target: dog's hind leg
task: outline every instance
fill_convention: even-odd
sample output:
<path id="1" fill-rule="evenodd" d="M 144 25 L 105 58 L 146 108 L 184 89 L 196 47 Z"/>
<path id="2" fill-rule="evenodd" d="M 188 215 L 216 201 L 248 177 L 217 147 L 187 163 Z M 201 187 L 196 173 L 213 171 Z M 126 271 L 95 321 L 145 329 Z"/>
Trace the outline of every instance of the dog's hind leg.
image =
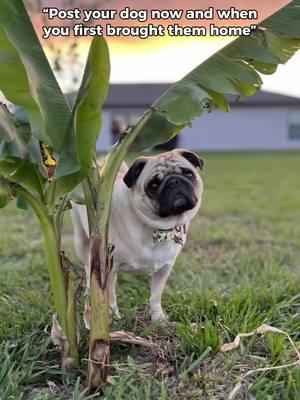
<path id="1" fill-rule="evenodd" d="M 121 319 L 121 315 L 118 309 L 116 295 L 116 288 L 117 274 L 113 269 L 110 273 L 109 280 L 109 303 L 111 312 L 112 312 L 116 319 Z"/>
<path id="2" fill-rule="evenodd" d="M 74 234 L 74 245 L 77 256 L 83 265 L 85 269 L 86 275 L 86 284 L 87 292 L 89 292 L 90 284 L 90 277 L 89 254 L 89 238 L 87 234 L 86 227 L 83 226 L 83 220 L 87 222 L 86 211 L 78 207 L 82 207 L 83 206 L 73 205 L 72 212 L 71 211 L 73 224 Z M 86 297 L 83 315 L 84 322 L 87 329 L 90 329 L 90 310 L 89 297 Z"/>
<path id="3" fill-rule="evenodd" d="M 72 216 L 74 232 L 74 245 L 77 256 L 81 262 L 84 266 L 88 278 L 89 276 L 89 238 L 83 225 L 82 220 L 83 216 L 78 209 L 78 206 L 75 206 L 72 210 Z M 87 278 L 87 284 L 89 288 L 89 282 Z"/>

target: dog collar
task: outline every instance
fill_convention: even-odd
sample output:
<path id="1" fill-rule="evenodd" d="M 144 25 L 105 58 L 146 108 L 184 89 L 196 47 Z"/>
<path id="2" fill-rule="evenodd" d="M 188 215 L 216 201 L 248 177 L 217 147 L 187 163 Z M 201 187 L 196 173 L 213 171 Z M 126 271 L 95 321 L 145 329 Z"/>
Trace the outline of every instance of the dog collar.
<path id="1" fill-rule="evenodd" d="M 186 233 L 186 225 L 181 225 L 183 226 L 177 226 L 174 228 L 168 230 L 156 229 L 153 233 L 153 242 L 156 243 L 161 244 L 172 241 L 179 244 L 183 246 L 184 242 L 184 237 Z"/>

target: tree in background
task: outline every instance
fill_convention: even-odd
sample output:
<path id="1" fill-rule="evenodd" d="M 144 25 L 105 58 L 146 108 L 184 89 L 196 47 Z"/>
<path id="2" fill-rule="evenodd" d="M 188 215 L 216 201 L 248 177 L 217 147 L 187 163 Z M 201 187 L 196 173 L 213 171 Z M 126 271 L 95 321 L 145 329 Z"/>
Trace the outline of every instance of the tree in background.
<path id="1" fill-rule="evenodd" d="M 50 51 L 50 62 L 54 72 L 59 80 L 68 80 L 67 91 L 75 91 L 79 89 L 80 81 L 85 65 L 81 59 L 78 50 L 80 38 L 71 37 L 67 40 L 63 40 L 66 47 L 65 51 L 62 51 L 61 46 L 61 41 L 58 41 L 57 38 L 50 37 L 45 43 L 48 47 Z M 32 20 L 35 28 L 39 33 L 39 37 L 42 38 L 42 31 L 41 27 L 44 25 L 51 25 L 51 21 L 48 20 L 47 15 L 42 13 L 42 9 L 47 6 L 49 7 L 49 1 L 43 0 L 24 0 L 25 5 Z M 111 0 L 76 0 L 75 5 L 73 0 L 61 0 L 52 5 L 64 9 L 73 8 L 75 7 L 81 10 L 84 9 L 99 9 L 108 7 Z M 67 20 L 65 21 L 59 21 L 61 25 L 67 25 L 73 27 L 78 21 Z M 91 21 L 84 24 L 88 25 L 91 24 Z"/>

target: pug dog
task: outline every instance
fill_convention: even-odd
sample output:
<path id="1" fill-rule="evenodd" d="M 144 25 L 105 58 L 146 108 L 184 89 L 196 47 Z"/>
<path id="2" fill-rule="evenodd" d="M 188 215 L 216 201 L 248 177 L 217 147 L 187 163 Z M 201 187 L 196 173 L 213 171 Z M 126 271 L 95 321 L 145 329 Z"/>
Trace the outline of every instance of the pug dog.
<path id="1" fill-rule="evenodd" d="M 115 184 L 113 193 L 109 229 L 109 241 L 115 246 L 113 267 L 109 279 L 109 298 L 110 308 L 116 317 L 120 317 L 117 304 L 115 286 L 118 271 L 147 274 L 151 276 L 150 315 L 152 321 L 166 320 L 166 315 L 162 309 L 161 300 L 163 291 L 172 268 L 177 257 L 185 244 L 187 231 L 191 220 L 196 214 L 201 204 L 203 189 L 203 183 L 199 173 L 203 168 L 204 162 L 199 156 L 185 149 L 177 149 L 157 155 L 139 158 L 128 168 L 124 162 L 119 171 Z M 78 257 L 86 267 L 89 262 L 89 235 L 87 215 L 85 206 L 75 204 L 72 211 L 75 246 Z"/>

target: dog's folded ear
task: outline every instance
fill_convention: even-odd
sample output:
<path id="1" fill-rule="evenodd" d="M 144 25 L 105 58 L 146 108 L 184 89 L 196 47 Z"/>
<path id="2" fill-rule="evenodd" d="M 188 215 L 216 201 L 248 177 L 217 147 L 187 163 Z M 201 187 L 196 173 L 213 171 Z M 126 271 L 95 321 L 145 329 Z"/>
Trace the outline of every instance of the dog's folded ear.
<path id="1" fill-rule="evenodd" d="M 199 168 L 202 170 L 203 170 L 204 166 L 204 160 L 202 159 L 196 154 L 187 150 L 180 150 L 180 155 L 188 160 L 194 167 Z"/>
<path id="2" fill-rule="evenodd" d="M 130 167 L 124 177 L 123 180 L 127 187 L 129 188 L 133 187 L 141 173 L 147 161 L 143 158 L 139 158 L 141 159 L 137 159 Z"/>

